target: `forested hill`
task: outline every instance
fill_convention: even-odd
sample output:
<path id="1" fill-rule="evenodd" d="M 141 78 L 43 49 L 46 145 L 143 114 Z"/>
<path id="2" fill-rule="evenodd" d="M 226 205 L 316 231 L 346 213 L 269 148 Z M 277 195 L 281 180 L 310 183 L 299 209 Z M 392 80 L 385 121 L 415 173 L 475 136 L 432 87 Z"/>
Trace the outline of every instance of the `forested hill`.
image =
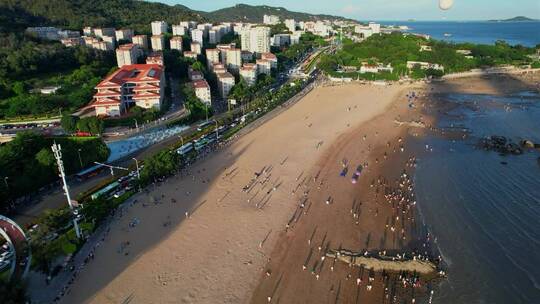
<path id="1" fill-rule="evenodd" d="M 141 32 L 150 32 L 150 22 L 157 20 L 165 20 L 172 24 L 184 20 L 192 20 L 201 21 L 205 20 L 201 13 L 191 10 L 185 6 L 179 5 L 172 6 L 161 3 L 131 0 L 0 0 L 0 29 L 12 31 L 34 25 L 57 25 L 65 28 L 80 29 L 86 26 L 96 26 L 129 27 Z"/>
<path id="2" fill-rule="evenodd" d="M 243 4 L 239 4 L 232 7 L 222 9 L 207 13 L 204 14 L 208 19 L 216 21 L 231 21 L 254 22 L 262 22 L 264 15 L 278 15 L 282 20 L 287 19 L 294 19 L 298 21 L 322 20 L 326 19 L 331 20 L 345 20 L 346 18 L 328 15 L 317 15 L 305 13 L 288 11 L 287 9 L 280 7 L 273 7 L 264 5 L 258 6 L 254 6 Z"/>
<path id="3" fill-rule="evenodd" d="M 328 19 L 332 20 L 345 18 L 336 16 L 324 15 L 316 15 L 289 11 L 285 8 L 266 6 L 253 6 L 241 4 L 211 12 L 204 12 L 196 11 L 182 5 L 171 6 L 163 3 L 132 0 L 0 0 L 0 31 L 19 31 L 29 26 L 38 26 L 51 25 L 73 29 L 81 29 L 85 26 L 109 26 L 118 28 L 125 27 L 133 28 L 136 32 L 150 32 L 150 22 L 157 20 L 165 20 L 171 25 L 183 20 L 206 21 L 212 22 L 229 21 L 262 22 L 264 14 L 279 16 L 282 20 L 292 18 L 299 21 L 318 20 Z"/>

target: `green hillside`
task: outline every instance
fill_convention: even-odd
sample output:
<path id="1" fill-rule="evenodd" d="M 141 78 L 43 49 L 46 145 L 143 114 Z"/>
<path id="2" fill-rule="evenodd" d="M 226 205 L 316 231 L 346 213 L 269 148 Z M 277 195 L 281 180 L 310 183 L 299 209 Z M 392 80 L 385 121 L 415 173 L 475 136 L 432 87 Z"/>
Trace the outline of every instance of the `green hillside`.
<path id="1" fill-rule="evenodd" d="M 270 15 L 278 15 L 282 20 L 291 18 L 299 21 L 322 20 L 327 19 L 331 20 L 336 19 L 344 20 L 346 18 L 328 15 L 316 15 L 304 13 L 288 11 L 287 9 L 280 7 L 273 7 L 264 5 L 258 6 L 254 6 L 243 4 L 239 4 L 235 6 L 214 11 L 205 14 L 208 19 L 216 21 L 232 21 L 255 22 L 261 23 L 265 14 Z"/>

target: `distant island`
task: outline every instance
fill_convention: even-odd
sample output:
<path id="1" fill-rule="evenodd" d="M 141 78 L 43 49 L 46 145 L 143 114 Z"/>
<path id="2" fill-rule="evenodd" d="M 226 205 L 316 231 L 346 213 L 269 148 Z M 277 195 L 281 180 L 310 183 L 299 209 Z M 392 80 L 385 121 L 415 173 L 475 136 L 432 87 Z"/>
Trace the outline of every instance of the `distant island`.
<path id="1" fill-rule="evenodd" d="M 524 16 L 518 16 L 513 18 L 507 19 L 502 19 L 488 20 L 491 22 L 523 22 L 540 21 L 536 19 L 532 19 Z"/>

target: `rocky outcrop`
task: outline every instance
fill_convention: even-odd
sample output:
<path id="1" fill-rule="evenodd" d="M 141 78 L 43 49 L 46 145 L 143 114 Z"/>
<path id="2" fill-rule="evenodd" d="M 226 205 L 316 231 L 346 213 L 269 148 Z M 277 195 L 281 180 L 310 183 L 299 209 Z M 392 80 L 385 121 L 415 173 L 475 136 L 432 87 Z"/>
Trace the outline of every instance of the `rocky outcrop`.
<path id="1" fill-rule="evenodd" d="M 523 154 L 523 150 L 519 145 L 514 143 L 510 140 L 503 136 L 498 136 L 492 135 L 494 136 L 487 137 L 480 140 L 479 146 L 485 150 L 498 152 L 504 155 L 509 154 L 518 155 Z"/>

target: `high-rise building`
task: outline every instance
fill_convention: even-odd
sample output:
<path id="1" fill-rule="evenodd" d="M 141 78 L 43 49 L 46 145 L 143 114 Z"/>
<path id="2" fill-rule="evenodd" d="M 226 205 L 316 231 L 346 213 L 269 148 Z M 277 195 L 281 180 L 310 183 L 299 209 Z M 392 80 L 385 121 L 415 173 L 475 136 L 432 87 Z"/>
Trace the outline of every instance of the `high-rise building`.
<path id="1" fill-rule="evenodd" d="M 115 31 L 116 38 L 118 41 L 122 40 L 126 40 L 132 42 L 132 38 L 134 34 L 133 30 L 131 29 L 120 29 Z"/>
<path id="2" fill-rule="evenodd" d="M 93 30 L 93 34 L 97 37 L 102 38 L 105 36 L 115 37 L 115 29 L 113 28 L 96 28 L 94 29 Z"/>
<path id="3" fill-rule="evenodd" d="M 198 29 L 192 29 L 191 32 L 191 37 L 192 41 L 197 42 L 198 42 L 202 45 L 200 46 L 204 45 L 204 30 Z"/>
<path id="4" fill-rule="evenodd" d="M 226 57 L 226 64 L 228 68 L 232 71 L 236 73 L 238 72 L 242 64 L 241 55 L 241 50 L 236 48 L 225 49 Z"/>
<path id="5" fill-rule="evenodd" d="M 261 55 L 261 59 L 269 61 L 271 64 L 271 68 L 277 68 L 278 61 L 276 55 L 272 53 L 268 52 L 269 53 L 262 53 Z"/>
<path id="6" fill-rule="evenodd" d="M 296 31 L 296 21 L 293 19 L 286 19 L 284 23 L 285 23 L 285 25 L 288 29 L 288 30 L 292 32 Z"/>
<path id="7" fill-rule="evenodd" d="M 227 72 L 223 72 L 225 73 L 218 73 L 217 76 L 218 87 L 220 94 L 222 98 L 226 98 L 228 95 L 230 91 L 235 84 L 235 79 L 233 75 Z"/>
<path id="8" fill-rule="evenodd" d="M 168 26 L 166 22 L 164 21 L 153 21 L 151 24 L 152 31 L 152 35 L 157 36 L 157 35 L 161 35 L 167 33 Z"/>
<path id="9" fill-rule="evenodd" d="M 262 74 L 271 75 L 271 63 L 269 60 L 263 59 L 257 59 L 256 62 L 258 74 Z"/>
<path id="10" fill-rule="evenodd" d="M 153 35 L 151 38 L 151 42 L 152 50 L 156 51 L 160 51 L 164 50 L 164 36 L 162 35 Z"/>
<path id="11" fill-rule="evenodd" d="M 173 36 L 170 40 L 170 48 L 173 49 L 178 50 L 178 51 L 182 52 L 183 48 L 183 40 L 181 36 Z"/>
<path id="12" fill-rule="evenodd" d="M 186 27 L 187 29 L 191 29 L 196 28 L 197 24 L 197 22 L 193 21 L 184 21 L 180 22 L 180 25 Z"/>
<path id="13" fill-rule="evenodd" d="M 116 50 L 116 54 L 118 68 L 123 66 L 126 65 L 136 64 L 138 58 L 141 54 L 141 52 L 139 46 L 135 44 L 123 44 L 125 45 L 120 45 Z"/>
<path id="14" fill-rule="evenodd" d="M 172 32 L 174 36 L 182 36 L 187 34 L 188 32 L 188 28 L 182 25 L 173 25 L 172 28 Z"/>
<path id="15" fill-rule="evenodd" d="M 241 33 L 241 41 L 242 47 L 241 45 L 242 50 L 246 50 L 255 53 L 264 53 L 270 51 L 270 27 L 260 26 L 244 30 Z"/>
<path id="16" fill-rule="evenodd" d="M 220 63 L 220 50 L 218 49 L 206 49 L 207 66 L 209 70 L 213 70 L 213 66 Z"/>
<path id="17" fill-rule="evenodd" d="M 274 25 L 279 23 L 280 21 L 280 20 L 279 16 L 273 15 L 266 15 L 266 13 L 263 17 L 263 23 L 265 24 Z"/>
<path id="18" fill-rule="evenodd" d="M 255 84 L 257 77 L 257 65 L 252 63 L 245 63 L 240 69 L 240 76 L 245 80 L 247 84 L 251 86 L 251 85 Z"/>
<path id="19" fill-rule="evenodd" d="M 201 55 L 202 53 L 202 47 L 200 43 L 198 42 L 192 42 L 190 46 L 191 51 L 197 54 L 197 55 Z"/>
<path id="20" fill-rule="evenodd" d="M 132 37 L 133 44 L 137 44 L 143 50 L 148 50 L 148 40 L 146 35 L 136 35 Z"/>
<path id="21" fill-rule="evenodd" d="M 116 38 L 113 36 L 102 36 L 102 42 L 104 42 L 107 46 L 107 50 L 114 50 L 116 46 Z"/>

